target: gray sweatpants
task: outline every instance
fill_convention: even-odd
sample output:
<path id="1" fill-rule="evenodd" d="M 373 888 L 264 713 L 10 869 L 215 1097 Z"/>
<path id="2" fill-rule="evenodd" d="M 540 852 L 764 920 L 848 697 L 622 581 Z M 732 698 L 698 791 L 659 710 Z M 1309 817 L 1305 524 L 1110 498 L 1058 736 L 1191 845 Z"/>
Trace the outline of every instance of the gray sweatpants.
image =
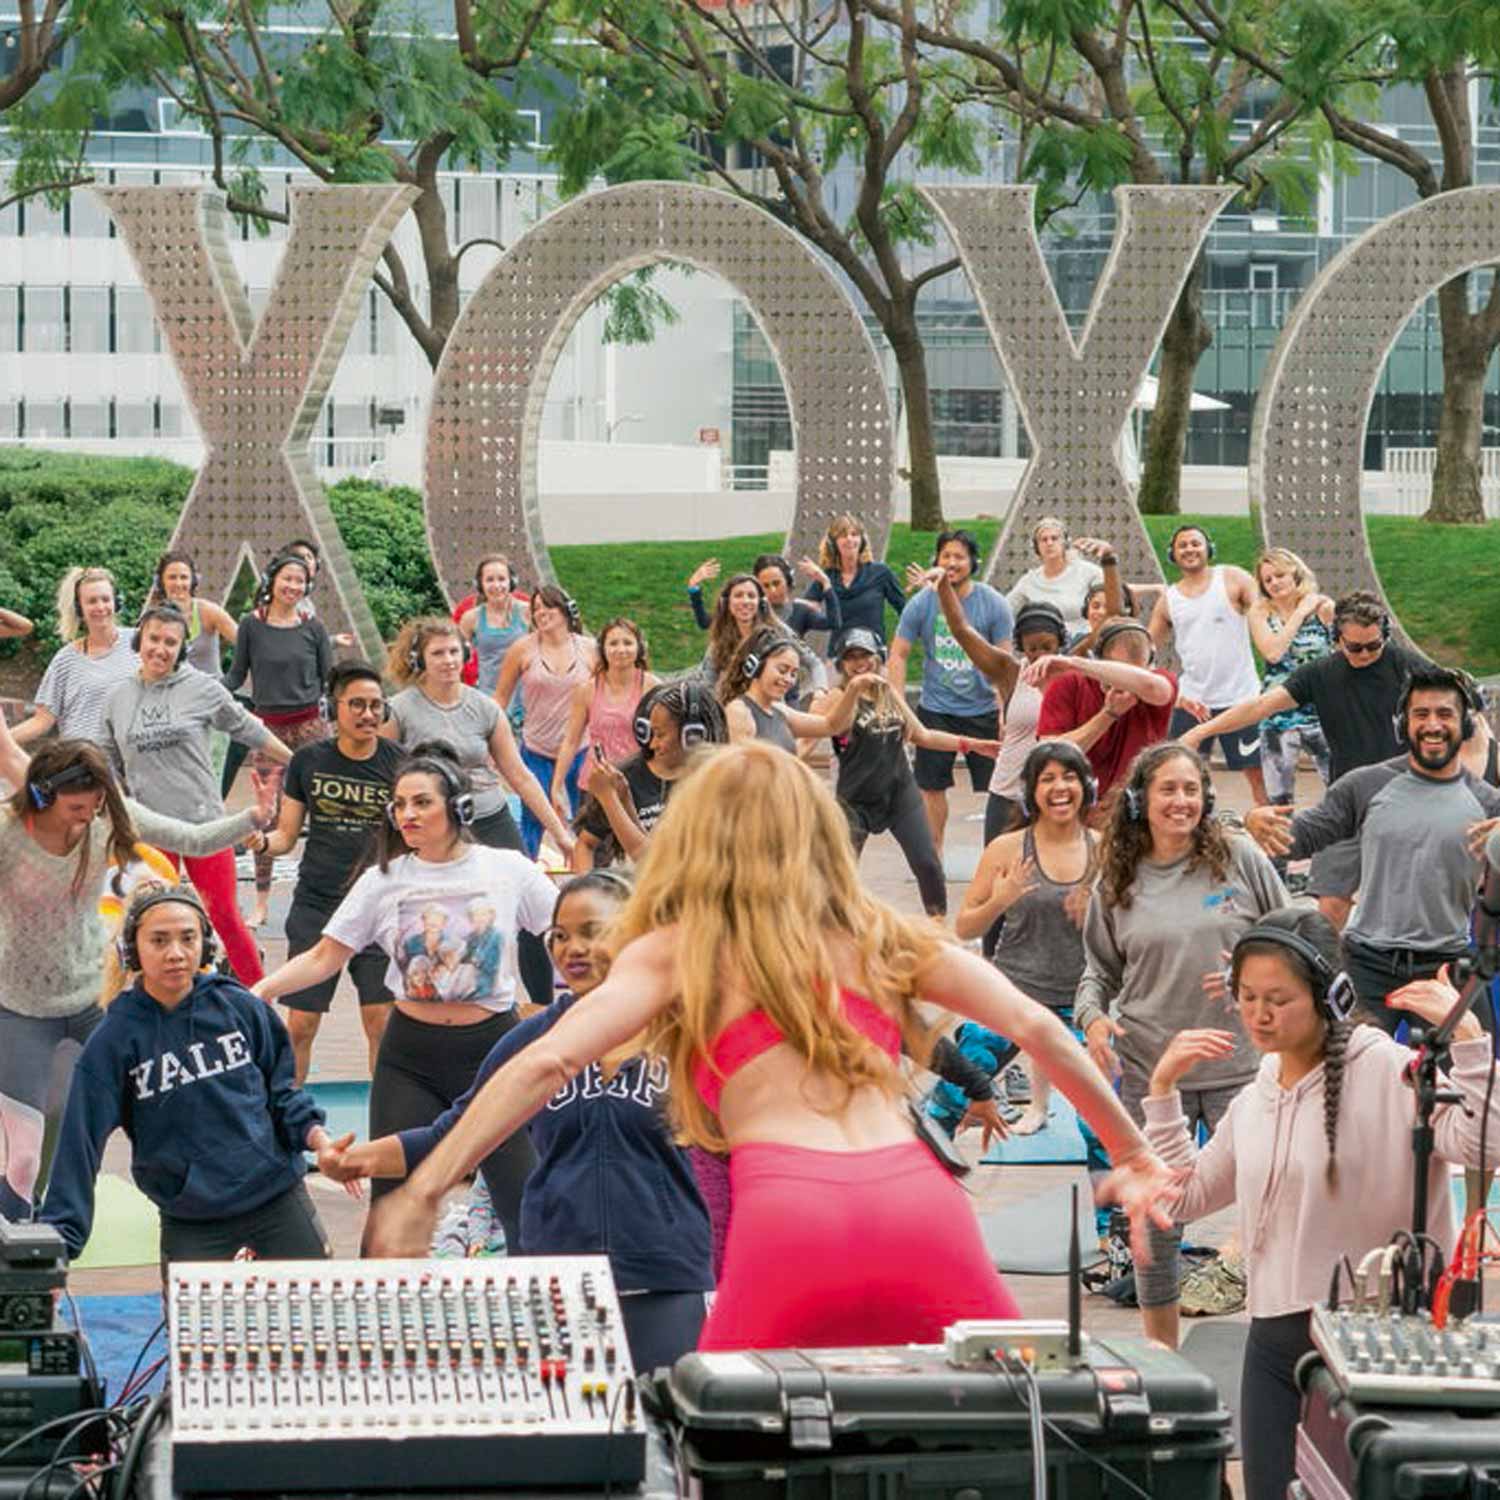
<path id="1" fill-rule="evenodd" d="M 1180 1279 L 1180 1247 L 1182 1231 L 1180 1223 L 1167 1232 L 1150 1225 L 1148 1229 L 1150 1264 L 1137 1264 L 1135 1270 L 1137 1301 L 1142 1308 L 1169 1305 L 1178 1300 Z M 1180 1090 L 1183 1112 L 1195 1134 L 1200 1124 L 1212 1135 L 1233 1100 L 1247 1084 L 1240 1083 L 1224 1086 Z M 1122 1060 L 1121 1101 L 1136 1124 L 1145 1126 L 1142 1102 L 1148 1091 L 1150 1073 L 1142 1073 Z"/>

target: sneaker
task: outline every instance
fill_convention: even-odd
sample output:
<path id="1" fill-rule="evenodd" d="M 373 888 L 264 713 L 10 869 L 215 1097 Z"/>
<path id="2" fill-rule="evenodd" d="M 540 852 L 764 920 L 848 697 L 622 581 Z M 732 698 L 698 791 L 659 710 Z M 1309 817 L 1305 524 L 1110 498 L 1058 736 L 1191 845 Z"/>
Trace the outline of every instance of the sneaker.
<path id="1" fill-rule="evenodd" d="M 1031 1101 L 1031 1082 L 1025 1067 L 1018 1063 L 1012 1063 L 1003 1074 L 1005 1099 L 1010 1102 L 1025 1104 Z"/>
<path id="2" fill-rule="evenodd" d="M 1180 1292 L 1180 1310 L 1183 1316 L 1220 1316 L 1242 1311 L 1246 1304 L 1246 1277 L 1242 1260 L 1219 1255 L 1202 1265 L 1189 1270 L 1183 1279 Z"/>

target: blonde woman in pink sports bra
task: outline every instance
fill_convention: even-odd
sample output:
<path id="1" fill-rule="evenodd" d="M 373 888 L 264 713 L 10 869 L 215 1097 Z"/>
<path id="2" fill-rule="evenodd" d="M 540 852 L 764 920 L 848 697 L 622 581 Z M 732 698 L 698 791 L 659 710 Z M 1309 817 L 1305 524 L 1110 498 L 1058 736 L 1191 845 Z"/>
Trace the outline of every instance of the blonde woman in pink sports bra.
<path id="1" fill-rule="evenodd" d="M 660 680 L 650 671 L 645 638 L 638 624 L 626 617 L 614 617 L 596 633 L 596 663 L 590 679 L 574 687 L 567 728 L 557 756 L 550 796 L 561 817 L 568 820 L 572 815 L 564 769 L 571 766 L 582 744 L 591 743 L 597 756 L 616 765 L 639 752 L 634 726 L 635 712 L 644 694 Z M 586 757 L 576 782 L 580 792 L 588 791 L 591 760 Z"/>
<path id="2" fill-rule="evenodd" d="M 1164 1222 L 1172 1180 L 1104 1079 L 1058 1020 L 934 923 L 895 912 L 860 886 L 845 819 L 827 786 L 794 757 L 762 741 L 715 749 L 688 773 L 652 833 L 651 853 L 607 940 L 615 955 L 608 977 L 545 1034 L 501 1066 L 406 1184 L 386 1197 L 370 1222 L 375 1255 L 423 1254 L 443 1193 L 592 1062 L 647 1054 L 667 1061 L 670 1122 L 679 1141 L 728 1154 L 733 1201 L 723 1272 L 699 1348 L 726 1349 L 931 1342 L 960 1317 L 1016 1317 L 1016 1305 L 989 1260 L 970 1200 L 913 1130 L 898 1054 L 903 1038 L 921 1058 L 929 1053 L 919 999 L 953 1010 L 1018 1041 L 1093 1124 L 1117 1165 L 1107 1189 L 1139 1226 Z"/>
<path id="3" fill-rule="evenodd" d="M 579 798 L 579 773 L 590 742 L 585 732 L 570 761 L 561 760 L 575 691 L 592 682 L 599 652 L 594 640 L 581 632 L 576 602 L 557 585 L 544 585 L 531 596 L 531 632 L 513 644 L 504 656 L 494 696 L 503 710 L 519 688 L 524 712 L 521 740 L 522 758 L 544 789 L 560 779 L 566 796 L 556 807 L 565 820 L 575 813 Z M 543 828 L 530 809 L 522 807 L 521 834 L 524 851 L 535 859 L 540 845 Z"/>

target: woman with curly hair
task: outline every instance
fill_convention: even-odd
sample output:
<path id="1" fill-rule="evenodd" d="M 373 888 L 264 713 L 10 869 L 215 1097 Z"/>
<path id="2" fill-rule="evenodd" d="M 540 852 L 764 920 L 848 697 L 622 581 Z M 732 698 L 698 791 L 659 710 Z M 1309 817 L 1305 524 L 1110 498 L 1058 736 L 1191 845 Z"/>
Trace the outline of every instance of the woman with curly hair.
<path id="1" fill-rule="evenodd" d="M 1203 1067 L 1182 1102 L 1189 1121 L 1214 1131 L 1236 1093 L 1254 1076 L 1255 1052 L 1237 1020 L 1205 992 L 1205 976 L 1221 974 L 1224 954 L 1260 916 L 1287 904 L 1288 897 L 1269 859 L 1246 834 L 1228 831 L 1213 814 L 1214 798 L 1207 765 L 1196 753 L 1168 741 L 1138 754 L 1108 813 L 1099 852 L 1100 875 L 1084 923 L 1085 967 L 1074 1005 L 1074 1023 L 1084 1034 L 1089 1051 L 1106 1078 L 1119 1079 L 1122 1103 L 1139 1122 L 1152 1071 L 1180 1030 L 1228 1023 L 1235 1047 Z M 1178 1334 L 1178 1228 L 1152 1234 L 1150 1263 L 1137 1266 L 1137 1293 L 1147 1334 L 1175 1348 Z"/>
<path id="2" fill-rule="evenodd" d="M 862 693 L 861 685 L 850 679 L 839 692 L 828 694 L 822 711 L 810 714 L 788 706 L 798 680 L 798 644 L 778 628 L 758 630 L 744 641 L 721 678 L 719 691 L 731 744 L 759 738 L 795 755 L 797 740 L 843 735 L 851 728 L 857 703 Z"/>
<path id="3" fill-rule="evenodd" d="M 1198 1151 L 1183 1108 L 1182 1081 L 1234 1052 L 1239 1036 L 1221 1028 L 1191 1028 L 1175 1036 L 1153 1071 L 1145 1112 L 1148 1138 L 1168 1162 L 1187 1170 L 1177 1211 L 1184 1220 L 1201 1218 L 1236 1203 L 1246 1257 L 1250 1326 L 1244 1357 L 1240 1415 L 1247 1500 L 1281 1500 L 1294 1474 L 1294 1439 L 1301 1399 L 1293 1372 L 1310 1349 L 1309 1309 L 1323 1299 L 1338 1264 L 1386 1241 L 1409 1223 L 1413 1186 L 1409 1140 L 1415 1121 L 1415 1096 L 1404 1080 L 1411 1053 L 1372 1026 L 1351 1027 L 1345 1017 L 1354 993 L 1343 970 L 1339 936 L 1326 918 L 1311 908 L 1288 908 L 1264 914 L 1234 945 L 1228 980 L 1233 1002 L 1260 1060 L 1254 1081 L 1235 1097 L 1212 1139 Z M 1445 1161 L 1477 1168 L 1493 1058 L 1478 1019 L 1471 1013 L 1460 1022 L 1451 1046 L 1451 1084 L 1460 1102 L 1437 1111 L 1436 1154 Z M 1445 975 L 1413 981 L 1388 996 L 1387 1005 L 1412 1010 L 1431 1026 L 1442 1022 L 1457 997 Z M 1434 1173 L 1428 1190 L 1429 1231 L 1446 1252 L 1455 1240 L 1454 1209 L 1446 1172 Z M 1490 1103 L 1489 1138 L 1500 1138 L 1499 1095 Z"/>
<path id="4" fill-rule="evenodd" d="M 729 1153 L 734 1204 L 723 1275 L 698 1347 L 705 1349 L 929 1342 L 958 1317 L 1014 1317 L 1017 1307 L 989 1261 L 964 1192 L 913 1133 L 898 1062 L 903 1037 L 925 1058 L 930 1047 L 916 1008 L 921 999 L 981 1020 L 1039 1054 L 1056 1082 L 1096 1124 L 1119 1169 L 1112 1187 L 1139 1220 L 1159 1212 L 1166 1176 L 1113 1095 L 1056 1019 L 928 920 L 908 918 L 875 899 L 860 885 L 844 816 L 826 786 L 795 758 L 756 743 L 708 756 L 683 782 L 653 834 L 652 852 L 611 934 L 609 977 L 542 1037 L 497 1070 L 442 1142 L 371 1220 L 374 1254 L 424 1254 L 442 1193 L 597 1058 L 664 1057 L 670 1118 L 679 1142 Z M 795 1266 L 797 1275 L 766 1275 L 767 1266 Z"/>

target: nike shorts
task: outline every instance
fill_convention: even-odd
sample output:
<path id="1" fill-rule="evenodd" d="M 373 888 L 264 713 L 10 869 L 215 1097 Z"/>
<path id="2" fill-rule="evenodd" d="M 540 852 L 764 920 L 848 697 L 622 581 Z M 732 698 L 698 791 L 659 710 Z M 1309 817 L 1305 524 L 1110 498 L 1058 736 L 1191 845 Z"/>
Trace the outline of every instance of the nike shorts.
<path id="1" fill-rule="evenodd" d="M 1216 740 L 1221 750 L 1228 768 L 1237 772 L 1260 767 L 1260 739 L 1258 729 L 1253 727 L 1215 736 L 1204 741 L 1201 746 L 1202 753 L 1207 756 Z M 1172 715 L 1168 738 L 1177 738 L 1193 727 L 1198 721 L 1184 709 L 1175 708 Z M 1213 707 L 1210 714 L 1215 715 L 1224 711 L 1222 707 Z"/>

